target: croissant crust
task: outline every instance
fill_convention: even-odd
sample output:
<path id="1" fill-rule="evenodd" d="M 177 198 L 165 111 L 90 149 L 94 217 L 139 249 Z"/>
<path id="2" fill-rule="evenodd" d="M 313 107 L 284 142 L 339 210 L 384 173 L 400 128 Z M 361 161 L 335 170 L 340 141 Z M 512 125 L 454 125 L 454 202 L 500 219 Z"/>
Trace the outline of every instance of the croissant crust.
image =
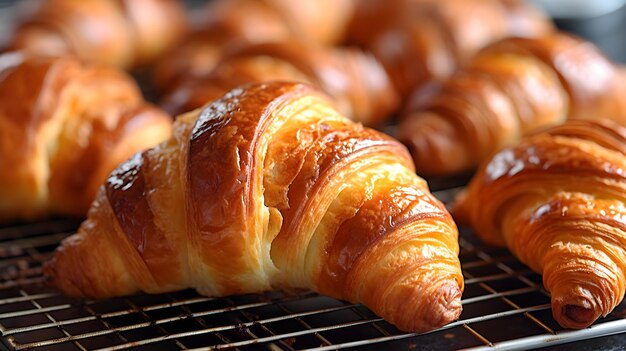
<path id="1" fill-rule="evenodd" d="M 70 296 L 98 298 L 128 294 L 141 290 L 152 293 L 192 287 L 202 294 L 216 296 L 254 292 L 278 288 L 307 288 L 336 298 L 362 303 L 403 330 L 426 331 L 443 325 L 460 316 L 463 282 L 458 259 L 457 229 L 444 206 L 431 195 L 424 180 L 416 176 L 407 150 L 395 140 L 347 120 L 330 107 L 327 99 L 307 86 L 289 83 L 272 83 L 237 89 L 205 107 L 179 117 L 175 123 L 173 137 L 160 145 L 137 155 L 119 167 L 109 178 L 77 234 L 64 241 L 45 271 L 55 285 Z"/>
<path id="2" fill-rule="evenodd" d="M 480 169 L 464 194 L 454 207 L 455 218 L 474 227 L 479 236 L 488 243 L 507 246 L 521 261 L 543 275 L 543 284 L 552 295 L 552 311 L 555 318 L 564 328 L 585 328 L 599 317 L 608 315 L 623 299 L 626 285 L 626 209 L 624 205 L 626 185 L 626 129 L 613 122 L 606 120 L 597 122 L 573 121 L 527 137 L 517 146 L 506 148 L 495 155 Z"/>

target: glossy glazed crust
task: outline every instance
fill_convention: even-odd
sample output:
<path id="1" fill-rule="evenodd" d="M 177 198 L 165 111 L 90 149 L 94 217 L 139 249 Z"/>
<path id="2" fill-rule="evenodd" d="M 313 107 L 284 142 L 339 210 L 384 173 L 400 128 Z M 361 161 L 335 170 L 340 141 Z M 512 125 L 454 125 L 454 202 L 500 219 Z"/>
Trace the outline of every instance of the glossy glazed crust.
<path id="1" fill-rule="evenodd" d="M 403 330 L 420 331 L 432 330 L 459 317 L 463 281 L 458 258 L 457 229 L 444 206 L 429 193 L 426 182 L 414 174 L 410 156 L 402 145 L 378 132 L 363 127 L 340 116 L 321 95 L 304 85 L 273 83 L 235 90 L 208 106 L 178 117 L 171 139 L 121 165 L 108 180 L 78 233 L 64 242 L 44 271 L 57 287 L 70 296 L 100 298 L 132 293 L 137 291 L 160 292 L 192 287 L 202 294 L 214 296 L 256 292 L 277 288 L 307 288 L 341 299 L 362 303 Z"/>
<path id="2" fill-rule="evenodd" d="M 459 222 L 471 225 L 482 239 L 491 244 L 505 245 L 523 262 L 543 275 L 544 286 L 551 293 L 553 316 L 565 328 L 583 328 L 611 312 L 622 300 L 626 285 L 626 210 L 625 204 L 626 178 L 626 129 L 613 122 L 569 121 L 564 125 L 529 136 L 516 146 L 507 148 L 496 154 L 480 169 L 454 207 L 453 214 Z"/>
<path id="3" fill-rule="evenodd" d="M 414 157 L 419 174 L 432 175 L 446 175 L 474 169 L 487 157 L 500 148 L 515 144 L 525 133 L 538 128 L 563 123 L 566 118 L 575 119 L 611 118 L 624 123 L 626 118 L 626 81 L 620 73 L 620 68 L 607 59 L 593 44 L 567 34 L 555 32 L 539 38 L 509 38 L 493 44 L 481 51 L 461 70 L 446 80 L 415 92 L 405 114 L 398 137 L 408 146 Z"/>
<path id="4" fill-rule="evenodd" d="M 9 54 L 0 58 L 0 99 L 0 221 L 34 218 L 51 213 L 82 216 L 86 214 L 99 186 L 110 171 L 136 151 L 154 145 L 168 137 L 171 123 L 169 117 L 162 111 L 145 103 L 136 84 L 129 76 L 116 70 L 84 65 L 71 58 L 34 57 Z"/>
<path id="5" fill-rule="evenodd" d="M 179 40 L 186 28 L 186 20 L 182 2 L 175 0 L 43 0 L 36 3 L 19 25 L 9 46 L 9 50 L 21 50 L 37 54 L 56 55 L 71 54 L 89 62 L 127 68 L 152 61 L 162 54 Z"/>
<path id="6" fill-rule="evenodd" d="M 163 105 L 166 110 L 174 115 L 192 110 L 220 97 L 232 89 L 247 84 L 277 81 L 289 81 L 313 84 L 331 96 L 340 112 L 365 125 L 379 125 L 388 120 L 398 108 L 399 98 L 384 69 L 375 58 L 355 48 L 329 48 L 316 45 L 287 41 L 274 43 L 244 45 L 225 54 L 212 72 L 204 77 L 186 81 L 164 98 Z"/>

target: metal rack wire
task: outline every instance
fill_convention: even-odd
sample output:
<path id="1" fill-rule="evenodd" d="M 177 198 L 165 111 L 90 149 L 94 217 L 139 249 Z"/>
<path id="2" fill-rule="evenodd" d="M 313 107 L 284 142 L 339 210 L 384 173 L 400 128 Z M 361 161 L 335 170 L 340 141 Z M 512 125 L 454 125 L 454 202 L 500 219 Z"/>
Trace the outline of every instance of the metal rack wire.
<path id="1" fill-rule="evenodd" d="M 190 290 L 160 295 L 140 295 L 103 301 L 76 301 L 62 296 L 45 286 L 40 267 L 61 239 L 75 230 L 79 221 L 59 219 L 42 223 L 18 225 L 0 229 L 0 329 L 2 346 L 10 350 L 183 350 L 201 348 L 233 348 L 245 350 L 329 350 L 350 348 L 365 350 L 416 348 L 434 350 L 465 349 L 526 349 L 581 340 L 604 335 L 626 332 L 626 305 L 622 306 L 590 328 L 579 331 L 563 331 L 551 317 L 549 294 L 542 288 L 540 276 L 531 271 L 502 249 L 484 246 L 468 231 L 462 230 L 460 241 L 462 267 L 467 282 L 463 300 L 464 311 L 459 321 L 431 333 L 419 335 L 401 332 L 362 306 L 342 302 L 307 291 L 274 292 L 225 298 L 206 298 Z M 453 195 L 453 190 L 437 193 L 444 201 Z"/>

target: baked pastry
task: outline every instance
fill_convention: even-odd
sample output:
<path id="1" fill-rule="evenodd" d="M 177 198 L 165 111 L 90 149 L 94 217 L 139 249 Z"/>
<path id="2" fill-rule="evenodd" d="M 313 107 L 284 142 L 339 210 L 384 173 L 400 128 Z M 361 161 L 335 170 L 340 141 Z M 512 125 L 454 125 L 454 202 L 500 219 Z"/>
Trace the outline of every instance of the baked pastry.
<path id="1" fill-rule="evenodd" d="M 281 41 L 298 41 L 306 44 L 323 45 L 333 45 L 343 42 L 348 23 L 352 15 L 355 0 L 263 0 L 215 0 L 209 2 L 200 12 L 199 25 L 181 44 L 172 50 L 158 65 L 154 74 L 154 82 L 161 92 L 168 92 L 182 80 L 203 76 L 213 70 L 225 51 L 236 46 Z"/>
<path id="2" fill-rule="evenodd" d="M 507 246 L 519 260 L 543 275 L 543 284 L 552 295 L 552 311 L 555 319 L 565 328 L 583 328 L 589 326 L 600 316 L 606 316 L 624 297 L 626 282 L 626 227 L 623 219 L 626 215 L 625 199 L 626 183 L 626 129 L 617 123 L 607 120 L 603 121 L 569 121 L 565 124 L 528 136 L 518 144 L 504 149 L 493 156 L 482 166 L 470 183 L 465 194 L 460 197 L 453 209 L 454 219 L 472 226 L 480 237 L 489 244 Z"/>
<path id="3" fill-rule="evenodd" d="M 398 138 L 408 146 L 413 155 L 419 174 L 428 175 L 447 175 L 471 170 L 492 153 L 503 147 L 515 144 L 521 136 L 533 129 L 561 123 L 567 119 L 593 119 L 599 117 L 611 118 L 626 124 L 626 81 L 620 67 L 611 62 L 596 46 L 582 39 L 563 33 L 555 32 L 539 38 L 509 38 L 490 45 L 474 57 L 465 67 L 448 79 L 417 91 L 409 105 L 399 129 Z"/>
<path id="4" fill-rule="evenodd" d="M 215 100 L 236 87 L 247 84 L 276 81 L 291 81 L 309 83 L 314 85 L 333 97 L 337 108 L 341 113 L 367 125 L 380 125 L 391 117 L 398 109 L 400 100 L 384 69 L 376 59 L 356 48 L 332 48 L 290 41 L 282 42 L 247 45 L 224 54 L 214 71 L 203 77 L 186 80 L 163 99 L 162 106 L 169 112 L 175 115 L 203 106 L 207 101 Z"/>
<path id="5" fill-rule="evenodd" d="M 139 292 L 157 293 L 192 287 L 203 295 L 216 296 L 257 292 L 278 288 L 307 288 L 336 298 L 362 303 L 401 329 L 420 332 L 437 328 L 457 318 L 461 310 L 460 298 L 464 285 L 458 258 L 457 229 L 444 206 L 429 193 L 426 182 L 415 175 L 409 153 L 400 143 L 378 132 L 363 127 L 339 115 L 324 97 L 302 84 L 271 83 L 235 90 L 203 108 L 178 117 L 174 125 L 173 137 L 154 148 L 136 155 L 114 171 L 100 192 L 79 232 L 65 240 L 44 270 L 51 283 L 71 297 L 102 298 Z"/>
<path id="6" fill-rule="evenodd" d="M 177 0 L 43 0 L 34 2 L 35 6 L 31 8 L 16 29 L 9 46 L 9 50 L 22 50 L 37 54 L 58 55 L 73 54 L 86 61 L 124 68 L 145 64 L 153 61 L 176 43 L 186 31 L 186 17 L 183 3 Z"/>
<path id="7" fill-rule="evenodd" d="M 69 215 L 84 216 L 106 176 L 121 162 L 139 150 L 155 145 L 169 136 L 172 119 L 159 109 L 146 103 L 132 78 L 118 70 L 85 65 L 72 58 L 34 57 L 17 54 L 5 54 L 0 60 L 0 222 L 41 217 L 51 213 Z"/>
<path id="8" fill-rule="evenodd" d="M 175 49 L 159 64 L 153 79 L 161 92 L 170 92 L 172 87 L 187 79 L 205 75 L 213 70 L 225 51 L 234 46 L 272 42 L 296 41 L 324 45 L 351 44 L 371 52 L 385 66 L 402 97 L 406 97 L 415 87 L 431 80 L 447 76 L 479 49 L 490 43 L 509 36 L 538 36 L 553 30 L 552 22 L 540 11 L 521 0 L 399 0 L 395 1 L 375 0 L 308 0 L 304 1 L 278 0 L 257 1 L 251 0 L 217 0 L 210 3 L 203 15 L 200 28 L 181 45 Z"/>
<path id="9" fill-rule="evenodd" d="M 530 5 L 527 1 L 513 0 L 399 0 L 395 1 L 377 0 L 362 0 L 357 2 L 354 16 L 348 30 L 349 42 L 370 50 L 386 67 L 392 80 L 403 97 L 407 97 L 413 89 L 435 79 L 441 79 L 450 75 L 484 46 L 504 38 L 513 36 L 534 37 L 546 34 L 553 30 L 552 22 L 540 11 Z"/>

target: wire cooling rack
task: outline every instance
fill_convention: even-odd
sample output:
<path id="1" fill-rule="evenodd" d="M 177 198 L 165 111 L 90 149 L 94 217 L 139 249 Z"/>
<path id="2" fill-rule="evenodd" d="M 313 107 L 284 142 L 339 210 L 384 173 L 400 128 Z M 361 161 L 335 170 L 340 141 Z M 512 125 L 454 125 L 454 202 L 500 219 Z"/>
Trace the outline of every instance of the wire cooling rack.
<path id="1" fill-rule="evenodd" d="M 139 295 L 102 301 L 78 301 L 67 298 L 45 286 L 41 272 L 41 263 L 48 259 L 60 240 L 74 231 L 79 224 L 78 220 L 59 219 L 41 223 L 17 225 L 0 229 L 0 349 L 21 350 L 171 350 L 234 348 L 244 350 L 328 350 L 351 348 L 359 350 L 385 350 L 526 349 L 587 339 L 604 335 L 626 332 L 626 306 L 622 305 L 606 318 L 602 319 L 590 328 L 578 331 L 563 330 L 551 317 L 549 294 L 542 288 L 540 276 L 532 272 L 503 249 L 484 246 L 468 230 L 462 230 L 460 240 L 462 266 L 467 285 L 462 300 L 464 310 L 459 321 L 431 333 L 419 335 L 401 332 L 361 305 L 350 304 L 306 291 L 273 292 L 224 298 L 206 298 L 190 290 L 158 295 Z M 446 202 L 454 193 L 450 191 L 436 193 Z"/>

